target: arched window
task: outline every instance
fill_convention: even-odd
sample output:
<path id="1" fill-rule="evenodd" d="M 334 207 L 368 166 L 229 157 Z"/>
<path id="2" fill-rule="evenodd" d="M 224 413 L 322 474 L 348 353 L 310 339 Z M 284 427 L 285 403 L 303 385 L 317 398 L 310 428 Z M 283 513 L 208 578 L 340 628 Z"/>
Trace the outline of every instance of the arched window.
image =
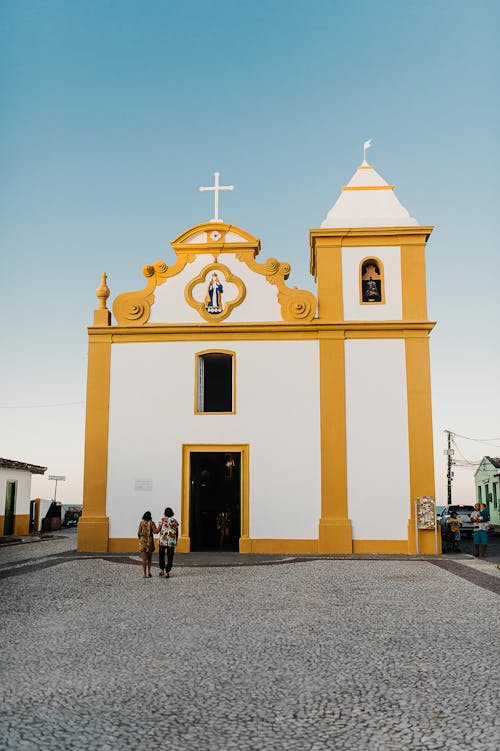
<path id="1" fill-rule="evenodd" d="M 222 351 L 210 351 L 196 354 L 196 383 L 197 381 L 195 408 L 196 413 L 234 413 L 235 409 L 234 388 L 234 353 Z"/>
<path id="2" fill-rule="evenodd" d="M 378 304 L 385 303 L 384 284 L 384 279 L 383 264 L 379 259 L 373 258 L 365 258 L 360 265 L 360 299 L 362 304 Z"/>

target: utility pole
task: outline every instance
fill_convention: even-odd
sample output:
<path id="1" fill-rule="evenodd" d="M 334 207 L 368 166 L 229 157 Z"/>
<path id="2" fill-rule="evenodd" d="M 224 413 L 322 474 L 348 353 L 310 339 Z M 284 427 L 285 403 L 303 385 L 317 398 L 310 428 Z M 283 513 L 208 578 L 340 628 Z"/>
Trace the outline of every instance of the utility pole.
<path id="1" fill-rule="evenodd" d="M 444 452 L 447 456 L 447 503 L 449 507 L 452 503 L 452 482 L 454 474 L 453 469 L 454 462 L 453 460 L 454 450 L 451 446 L 452 439 L 453 433 L 448 430 L 444 430 L 447 434 L 447 448 Z"/>

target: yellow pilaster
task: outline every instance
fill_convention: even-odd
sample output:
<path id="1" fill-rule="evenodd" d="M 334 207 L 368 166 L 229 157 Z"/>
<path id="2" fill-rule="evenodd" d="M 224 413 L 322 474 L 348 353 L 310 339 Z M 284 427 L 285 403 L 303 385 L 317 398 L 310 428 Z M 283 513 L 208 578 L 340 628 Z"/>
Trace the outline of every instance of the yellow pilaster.
<path id="1" fill-rule="evenodd" d="M 323 321 L 343 321 L 342 257 L 342 237 L 316 237 L 311 230 L 312 253 L 311 262 L 311 270 L 317 280 L 318 288 L 318 318 Z"/>
<path id="2" fill-rule="evenodd" d="M 319 525 L 318 553 L 352 553 L 352 533 L 347 507 L 346 437 L 344 347 L 343 331 L 338 338 L 321 337 L 319 342 L 320 354 L 320 393 L 321 415 L 321 517 Z"/>
<path id="3" fill-rule="evenodd" d="M 425 237 L 418 235 L 414 237 L 404 237 L 400 248 L 401 258 L 402 298 L 402 312 L 404 320 L 412 320 L 423 321 L 427 320 L 426 285 L 425 254 Z"/>
<path id="4" fill-rule="evenodd" d="M 88 360 L 87 399 L 83 504 L 83 512 L 78 525 L 78 550 L 88 552 L 108 552 L 109 522 L 106 513 L 106 501 L 109 401 L 110 387 L 111 335 L 91 334 L 89 343 Z"/>
<path id="5" fill-rule="evenodd" d="M 347 509 L 346 435 L 344 345 L 345 332 L 341 330 L 319 334 L 321 434 L 321 517 L 319 523 L 318 553 L 352 553 L 352 532 Z M 318 285 L 318 318 L 320 322 L 338 322 L 343 320 L 342 249 L 342 235 L 334 236 L 313 230 L 310 235 L 311 243 L 311 272 L 315 275 Z"/>
<path id="6" fill-rule="evenodd" d="M 421 496 L 430 496 L 435 498 L 435 490 L 432 421 L 429 343 L 427 336 L 409 338 L 405 340 L 406 359 L 408 415 L 410 479 L 410 517 L 408 523 L 408 553 L 416 553 L 415 526 L 415 500 Z M 430 530 L 419 530 L 419 553 L 430 554 L 435 553 L 435 533 Z M 440 538 L 438 534 L 438 552 L 440 552 Z"/>

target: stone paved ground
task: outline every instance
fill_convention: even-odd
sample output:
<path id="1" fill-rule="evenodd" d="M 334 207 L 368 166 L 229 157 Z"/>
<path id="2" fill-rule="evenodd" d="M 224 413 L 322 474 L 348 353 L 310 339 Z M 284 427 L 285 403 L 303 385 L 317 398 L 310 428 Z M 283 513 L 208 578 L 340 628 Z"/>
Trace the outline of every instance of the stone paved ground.
<path id="1" fill-rule="evenodd" d="M 498 595 L 428 563 L 419 561 L 313 560 L 291 564 L 218 568 L 177 566 L 171 579 L 143 579 L 140 566 L 93 558 L 65 560 L 49 568 L 42 568 L 44 557 L 66 545 L 62 539 L 1 550 L 0 560 L 5 577 L 0 580 L 3 702 L 0 717 L 0 748 L 10 751 L 118 751 L 150 747 L 181 751 L 327 751 L 398 751 L 405 749 L 497 751 L 500 741 L 498 694 L 500 613 Z M 26 558 L 40 563 L 39 569 L 22 565 Z M 8 576 L 21 566 L 26 573 Z M 455 646 L 443 651 L 444 642 Z"/>

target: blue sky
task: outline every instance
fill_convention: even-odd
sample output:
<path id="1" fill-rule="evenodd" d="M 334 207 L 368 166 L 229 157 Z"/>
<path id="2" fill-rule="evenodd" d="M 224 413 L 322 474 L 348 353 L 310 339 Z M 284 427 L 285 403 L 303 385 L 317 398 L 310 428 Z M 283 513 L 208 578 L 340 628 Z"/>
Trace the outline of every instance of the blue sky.
<path id="1" fill-rule="evenodd" d="M 275 256 L 292 264 L 292 282 L 314 289 L 308 270 L 308 230 L 319 225 L 362 159 L 362 141 L 373 138 L 370 162 L 395 189 L 400 200 L 422 224 L 435 224 L 427 255 L 429 316 L 438 323 L 431 340 L 437 491 L 438 501 L 444 499 L 444 428 L 475 438 L 500 438 L 500 352 L 498 331 L 500 302 L 494 270 L 498 252 L 500 77 L 497 35 L 500 5 L 494 1 L 346 2 L 327 1 L 201 2 L 30 0 L 0 5 L 0 212 L 0 283 L 2 303 L 0 393 L 0 456 L 47 465 L 50 473 L 67 475 L 57 496 L 68 503 L 81 501 L 87 335 L 102 270 L 108 272 L 112 296 L 142 286 L 141 265 L 173 256 L 168 242 L 188 227 L 211 217 L 212 200 L 196 189 L 211 182 L 215 169 L 236 191 L 221 196 L 221 217 L 262 238 L 262 257 Z M 485 444 L 457 439 L 457 445 L 468 459 L 500 454 L 500 439 Z M 455 500 L 467 502 L 473 490 L 471 469 L 456 469 Z M 50 497 L 53 485 L 43 478 L 34 478 L 33 494 Z"/>

